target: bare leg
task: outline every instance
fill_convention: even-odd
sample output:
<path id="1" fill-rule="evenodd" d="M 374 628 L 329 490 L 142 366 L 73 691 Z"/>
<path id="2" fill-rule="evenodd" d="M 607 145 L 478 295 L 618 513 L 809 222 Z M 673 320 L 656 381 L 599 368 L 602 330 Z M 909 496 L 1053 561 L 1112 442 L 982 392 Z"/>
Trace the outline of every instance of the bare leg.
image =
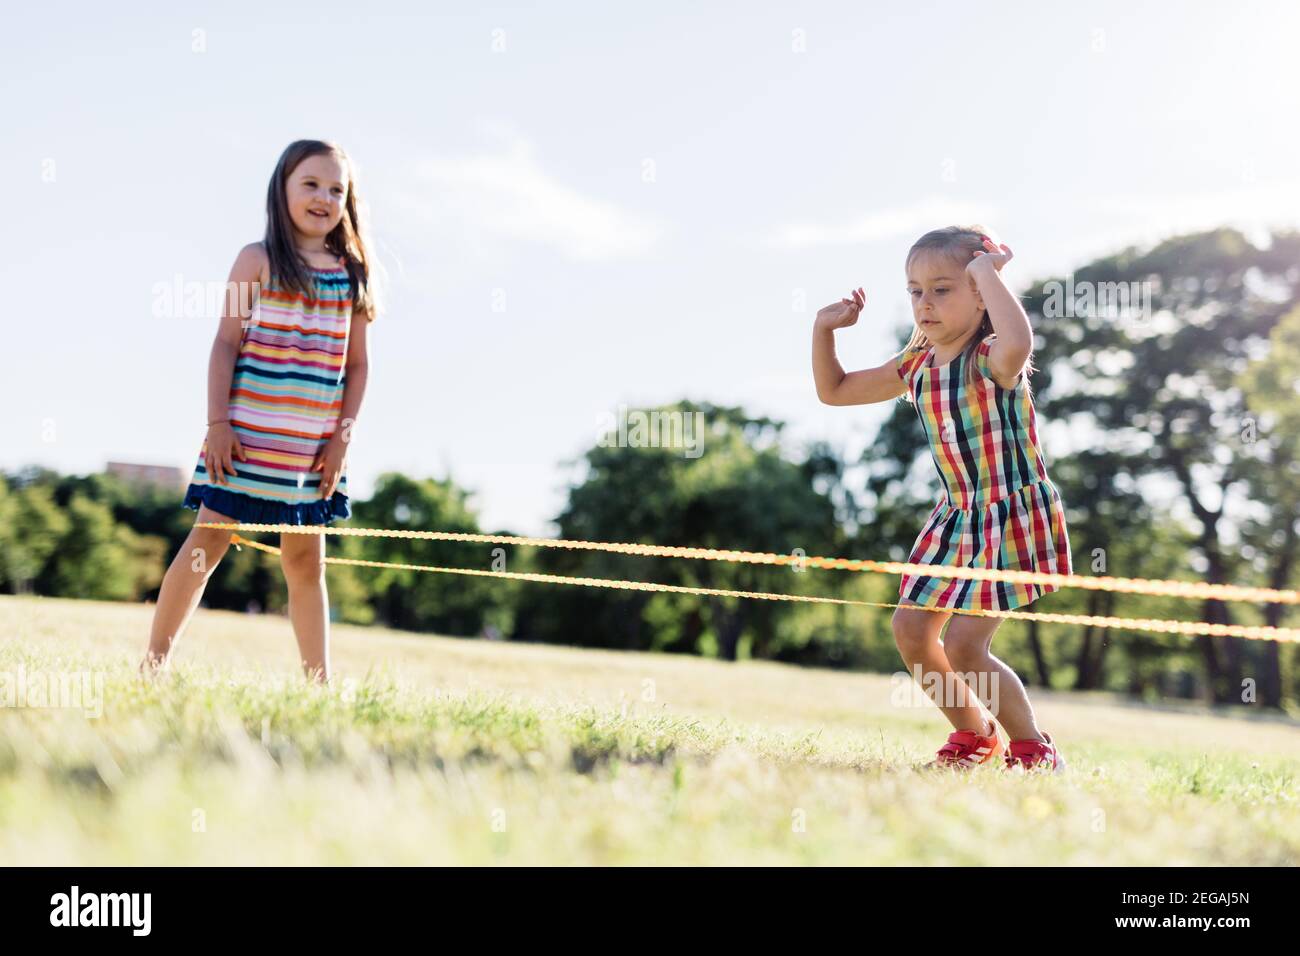
<path id="1" fill-rule="evenodd" d="M 172 646 L 184 631 L 200 602 L 208 581 L 228 549 L 232 532 L 228 530 L 193 528 L 165 574 L 156 606 L 146 656 L 138 668 L 142 674 L 152 674 L 166 667 Z M 235 523 L 234 519 L 211 510 L 203 504 L 196 517 L 196 522 Z"/>
<path id="2" fill-rule="evenodd" d="M 965 683 L 957 677 L 939 640 L 939 634 L 950 613 L 910 609 L 905 607 L 896 610 L 892 621 L 896 642 L 909 671 L 944 714 L 956 730 L 971 730 L 982 734 L 988 732 L 990 723 L 976 696 Z"/>
<path id="3" fill-rule="evenodd" d="M 955 670 L 960 673 L 1006 730 L 1011 740 L 1045 740 L 1038 728 L 1033 710 L 1022 682 L 1011 668 L 990 653 L 991 640 L 1001 620 L 996 618 L 953 616 L 944 638 L 944 649 Z"/>
<path id="4" fill-rule="evenodd" d="M 321 683 L 327 683 L 330 675 L 329 654 L 329 624 L 328 601 L 325 574 L 325 536 L 321 534 L 281 533 L 281 561 L 288 591 L 289 614 L 299 649 L 305 676 Z"/>

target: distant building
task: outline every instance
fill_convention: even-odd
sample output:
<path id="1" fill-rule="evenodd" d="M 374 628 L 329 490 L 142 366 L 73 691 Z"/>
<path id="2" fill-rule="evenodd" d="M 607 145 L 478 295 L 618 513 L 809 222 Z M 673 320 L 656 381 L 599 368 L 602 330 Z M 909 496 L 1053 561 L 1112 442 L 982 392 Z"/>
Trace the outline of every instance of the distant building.
<path id="1" fill-rule="evenodd" d="M 109 461 L 106 465 L 105 472 L 116 476 L 127 482 L 148 484 L 170 489 L 183 489 L 187 487 L 189 477 L 178 468 L 169 466 Z"/>

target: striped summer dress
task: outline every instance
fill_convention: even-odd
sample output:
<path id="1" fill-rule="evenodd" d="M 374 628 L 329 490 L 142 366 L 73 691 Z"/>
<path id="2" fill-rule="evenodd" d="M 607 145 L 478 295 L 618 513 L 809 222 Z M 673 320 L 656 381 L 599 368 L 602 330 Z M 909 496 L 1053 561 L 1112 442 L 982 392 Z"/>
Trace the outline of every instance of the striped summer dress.
<path id="1" fill-rule="evenodd" d="M 316 454 L 336 430 L 345 384 L 345 364 L 352 311 L 352 292 L 348 274 L 341 261 L 336 269 L 310 269 L 315 288 L 310 296 L 283 287 L 274 276 L 262 289 L 242 338 L 232 378 L 228 417 L 248 460 L 233 460 L 235 475 L 227 475 L 228 484 L 211 483 L 205 466 L 205 440 L 183 506 L 197 511 L 201 504 L 242 522 L 316 525 L 350 517 L 346 468 L 329 500 L 321 498 L 321 471 L 308 471 Z"/>
<path id="2" fill-rule="evenodd" d="M 1037 432 L 1035 411 L 1022 374 L 1012 390 L 1001 388 L 989 376 L 988 357 L 993 335 L 980 342 L 974 357 L 979 374 L 974 385 L 965 384 L 965 352 L 942 366 L 931 366 L 933 349 L 905 350 L 896 359 L 898 373 L 909 389 L 945 489 L 925 523 L 910 552 L 909 563 L 1035 571 L 1072 574 L 1071 555 L 1062 501 L 1048 475 Z M 1058 587 L 905 574 L 900 585 L 900 599 L 923 606 L 1003 611 L 1027 604 Z"/>

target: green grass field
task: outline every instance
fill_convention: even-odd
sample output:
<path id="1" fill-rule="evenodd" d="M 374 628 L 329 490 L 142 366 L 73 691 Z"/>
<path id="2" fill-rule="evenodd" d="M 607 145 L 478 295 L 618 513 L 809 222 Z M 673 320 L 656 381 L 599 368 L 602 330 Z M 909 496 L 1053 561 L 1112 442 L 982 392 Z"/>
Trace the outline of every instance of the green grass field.
<path id="1" fill-rule="evenodd" d="M 295 645 L 287 618 L 200 611 L 176 653 L 171 674 L 153 684 L 135 676 L 152 614 L 151 606 L 0 596 L 0 676 L 23 672 L 29 684 L 56 672 L 84 672 L 103 683 L 101 715 L 87 699 L 81 709 L 7 706 L 0 710 L 0 864 L 723 864 L 1294 865 L 1300 858 L 1300 723 L 1256 716 L 1134 706 L 1109 697 L 1030 691 L 1041 720 L 1072 762 L 1072 773 L 1057 777 L 1008 775 L 991 768 L 966 775 L 916 772 L 948 733 L 941 715 L 923 698 L 900 701 L 890 675 L 844 674 L 774 665 L 425 637 L 343 626 L 334 628 L 335 687 L 314 688 L 297 676 Z"/>

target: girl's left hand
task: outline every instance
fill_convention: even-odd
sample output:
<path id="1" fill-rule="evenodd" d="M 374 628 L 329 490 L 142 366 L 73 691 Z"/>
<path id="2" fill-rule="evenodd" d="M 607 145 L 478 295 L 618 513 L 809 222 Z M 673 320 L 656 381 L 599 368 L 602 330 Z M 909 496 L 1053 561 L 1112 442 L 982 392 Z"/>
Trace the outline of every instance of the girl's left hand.
<path id="1" fill-rule="evenodd" d="M 328 499 L 333 495 L 341 478 L 348 451 L 346 444 L 341 437 L 337 431 L 318 452 L 309 471 L 320 471 L 322 475 L 320 487 L 322 498 Z"/>
<path id="2" fill-rule="evenodd" d="M 998 245 L 993 243 L 991 239 L 985 238 L 983 250 L 974 251 L 971 262 L 967 266 L 967 271 L 973 271 L 975 264 L 984 261 L 992 264 L 995 270 L 1000 271 L 1007 262 L 1011 261 L 1013 254 L 1009 246 L 1005 244 Z"/>

